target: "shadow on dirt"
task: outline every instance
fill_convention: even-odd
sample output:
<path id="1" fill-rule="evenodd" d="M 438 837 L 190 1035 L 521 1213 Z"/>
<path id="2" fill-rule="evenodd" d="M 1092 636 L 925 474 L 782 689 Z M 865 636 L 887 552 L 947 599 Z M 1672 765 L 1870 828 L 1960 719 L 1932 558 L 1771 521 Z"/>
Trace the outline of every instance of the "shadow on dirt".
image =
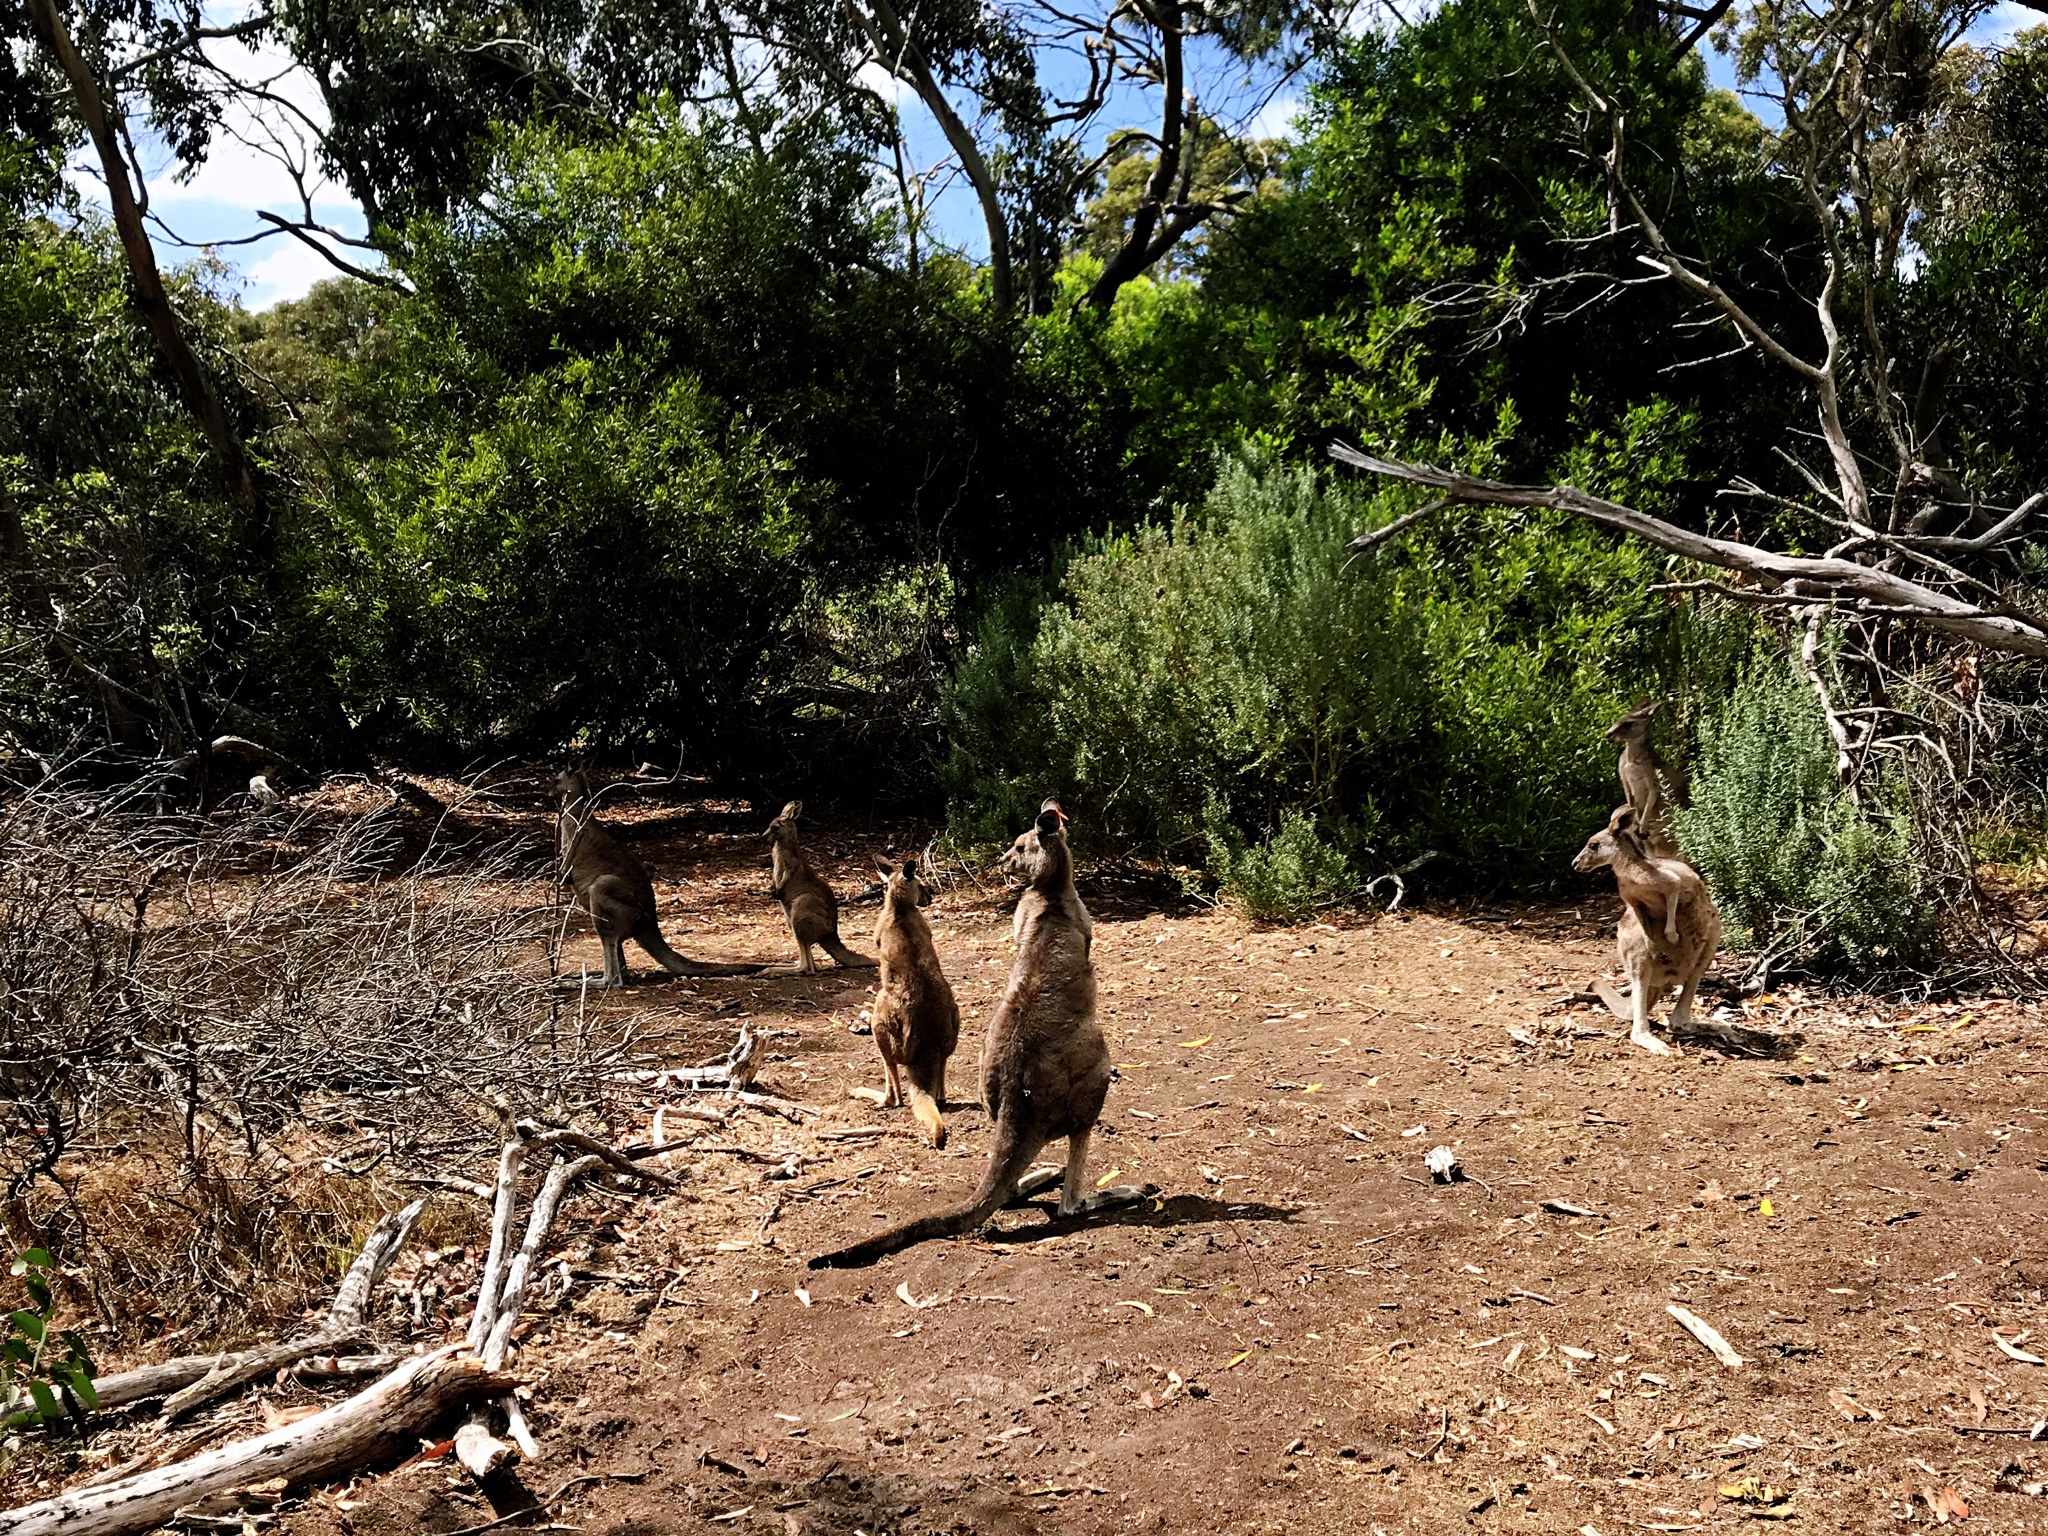
<path id="1" fill-rule="evenodd" d="M 1075 1232 L 1118 1226 L 1160 1228 L 1172 1228 L 1211 1223 L 1266 1223 L 1293 1224 L 1301 1209 L 1253 1202 L 1230 1204 L 1193 1194 L 1167 1197 L 1149 1197 L 1144 1201 L 1094 1215 L 1063 1219 L 1057 1216 L 1057 1200 L 1023 1202 L 1011 1209 L 1037 1209 L 1049 1217 L 1043 1225 L 986 1233 L 983 1239 L 992 1245 L 1026 1245 Z"/>

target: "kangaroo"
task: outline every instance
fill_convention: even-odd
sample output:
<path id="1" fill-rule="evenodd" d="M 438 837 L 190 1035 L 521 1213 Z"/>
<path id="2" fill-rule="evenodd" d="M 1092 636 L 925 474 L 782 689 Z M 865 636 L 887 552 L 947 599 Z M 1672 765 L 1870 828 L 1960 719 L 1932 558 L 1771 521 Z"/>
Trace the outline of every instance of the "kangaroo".
<path id="1" fill-rule="evenodd" d="M 851 950 L 840 940 L 837 924 L 838 900 L 830 887 L 809 865 L 798 838 L 796 826 L 803 802 L 792 800 L 766 830 L 772 858 L 772 893 L 782 906 L 799 955 L 794 963 L 770 967 L 768 975 L 814 974 L 817 968 L 812 952 L 813 946 L 822 946 L 841 967 L 873 967 L 876 962 Z"/>
<path id="2" fill-rule="evenodd" d="M 886 889 L 875 932 L 881 973 L 872 1013 L 873 1037 L 885 1071 L 885 1107 L 900 1107 L 906 1098 L 934 1148 L 944 1148 L 947 1134 L 943 1116 L 946 1065 L 958 1042 L 959 1010 L 939 960 L 922 907 L 929 905 L 933 893 L 913 859 L 898 868 L 881 859 L 876 860 Z"/>
<path id="3" fill-rule="evenodd" d="M 1594 834 L 1574 860 L 1574 868 L 1582 873 L 1605 867 L 1613 869 L 1624 907 L 1617 929 L 1617 954 L 1633 988 L 1628 1010 L 1632 1043 L 1655 1054 L 1671 1054 L 1673 1049 L 1650 1033 L 1649 1010 L 1676 985 L 1681 990 L 1669 1023 L 1674 1036 L 1693 1031 L 1692 1004 L 1699 984 L 1718 948 L 1721 930 L 1718 914 L 1698 872 L 1680 858 L 1654 856 L 1644 842 L 1634 806 L 1616 808 L 1607 827 Z M 1617 1015 L 1623 1015 L 1622 1001 L 1603 985 L 1600 994 Z"/>
<path id="4" fill-rule="evenodd" d="M 687 977 L 756 975 L 764 968 L 760 964 L 699 962 L 686 958 L 669 947 L 660 933 L 655 894 L 647 867 L 596 820 L 594 799 L 583 773 L 565 770 L 556 780 L 559 801 L 558 850 L 563 872 L 592 919 L 603 946 L 605 987 L 623 987 L 629 983 L 622 944 L 630 937 L 669 973 Z"/>
<path id="5" fill-rule="evenodd" d="M 1676 856 L 1677 848 L 1670 834 L 1664 792 L 1667 781 L 1671 791 L 1671 802 L 1682 807 L 1688 803 L 1687 784 L 1683 772 L 1674 765 L 1666 764 L 1650 743 L 1651 723 L 1661 704 L 1643 698 L 1622 715 L 1606 733 L 1608 739 L 1622 744 L 1618 770 L 1626 802 L 1634 808 L 1652 853 L 1664 857 Z"/>
<path id="6" fill-rule="evenodd" d="M 1083 1178 L 1088 1143 L 1106 1097 L 1112 1065 L 1095 1013 L 1096 984 L 1092 961 L 1092 921 L 1075 888 L 1072 860 L 1063 829 L 1066 816 L 1055 800 L 1046 800 L 1033 828 L 1017 838 L 1001 863 L 1004 873 L 1025 883 L 1014 920 L 1019 947 L 1004 996 L 990 1025 L 981 1060 L 984 1104 L 996 1128 L 987 1173 L 967 1203 L 953 1210 L 914 1220 L 865 1242 L 810 1260 L 811 1269 L 864 1265 L 925 1239 L 965 1234 L 981 1227 L 998 1208 L 1061 1177 L 1049 1170 L 1026 1179 L 1025 1172 L 1047 1143 L 1065 1137 L 1068 1145 L 1059 1215 L 1074 1216 L 1140 1198 L 1145 1191 L 1124 1185 L 1084 1195 Z"/>

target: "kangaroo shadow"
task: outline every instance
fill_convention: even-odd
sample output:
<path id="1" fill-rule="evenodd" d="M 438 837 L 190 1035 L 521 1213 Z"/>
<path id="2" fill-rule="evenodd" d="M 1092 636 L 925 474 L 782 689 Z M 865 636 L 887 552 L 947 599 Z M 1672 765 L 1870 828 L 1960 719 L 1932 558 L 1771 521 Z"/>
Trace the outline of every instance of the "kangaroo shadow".
<path id="1" fill-rule="evenodd" d="M 1159 1228 L 1175 1228 L 1209 1223 L 1238 1222 L 1291 1224 L 1300 1216 L 1300 1208 L 1270 1205 L 1258 1202 L 1228 1203 L 1197 1195 L 1154 1195 L 1108 1210 L 1063 1218 L 1057 1214 L 1057 1199 L 1032 1199 L 1014 1203 L 1009 1209 L 1036 1209 L 1047 1215 L 1045 1223 L 983 1233 L 983 1241 L 995 1246 L 1022 1246 L 1079 1231 L 1115 1226 Z"/>

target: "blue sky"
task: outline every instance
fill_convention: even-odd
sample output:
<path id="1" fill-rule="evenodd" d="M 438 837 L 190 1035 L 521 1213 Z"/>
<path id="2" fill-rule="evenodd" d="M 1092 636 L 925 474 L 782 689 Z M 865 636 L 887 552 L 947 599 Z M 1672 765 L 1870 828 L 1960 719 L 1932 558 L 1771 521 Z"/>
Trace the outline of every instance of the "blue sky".
<path id="1" fill-rule="evenodd" d="M 202 167 L 182 182 L 174 158 L 147 137 L 140 142 L 160 261 L 180 265 L 209 247 L 229 269 L 228 281 L 251 310 L 296 297 L 336 270 L 302 243 L 280 232 L 248 244 L 225 244 L 265 232 L 257 208 L 297 217 L 302 211 L 300 184 L 285 162 L 299 165 L 316 220 L 353 236 L 363 233 L 361 216 L 342 190 L 320 177 L 302 130 L 286 110 L 272 108 L 260 115 L 244 112 L 230 119 Z M 1191 71 L 1200 101 L 1224 122 L 1261 136 L 1279 135 L 1301 105 L 1300 81 L 1252 78 L 1212 57 L 1197 62 Z M 257 78 L 314 120 L 324 120 L 318 93 L 281 53 L 228 40 L 209 44 L 212 56 L 239 78 Z M 986 249 L 972 194 L 942 174 L 934 183 L 933 220 L 939 238 L 974 255 Z M 903 111 L 914 169 L 939 166 L 946 160 L 943 138 L 913 96 L 875 71 L 874 83 Z M 2006 2 L 1973 31 L 1973 41 L 1994 45 L 2041 21 L 2040 14 Z M 90 202 L 105 201 L 95 164 L 80 158 L 72 178 Z M 223 25 L 248 12 L 248 0 L 209 5 L 208 21 Z M 1709 70 L 1719 83 L 1731 84 L 1727 62 L 1709 54 Z M 1147 113 L 1110 118 L 1105 126 L 1147 121 Z M 1112 106 L 1135 109 L 1127 100 Z"/>

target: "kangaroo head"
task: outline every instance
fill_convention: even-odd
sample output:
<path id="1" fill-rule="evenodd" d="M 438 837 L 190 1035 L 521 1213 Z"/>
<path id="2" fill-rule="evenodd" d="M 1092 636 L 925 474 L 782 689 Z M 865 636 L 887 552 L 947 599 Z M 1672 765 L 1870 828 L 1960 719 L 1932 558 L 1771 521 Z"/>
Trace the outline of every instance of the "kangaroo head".
<path id="1" fill-rule="evenodd" d="M 797 839 L 796 822 L 802 811 L 802 801 L 794 800 L 786 803 L 781 812 L 766 828 L 765 836 L 772 843 L 785 841 L 793 844 Z"/>
<path id="2" fill-rule="evenodd" d="M 1010 878 L 1038 887 L 1060 884 L 1071 877 L 1071 858 L 1064 832 L 1067 815 L 1056 800 L 1048 798 L 1043 804 L 1033 828 L 1018 836 L 1002 860 L 1001 868 Z"/>
<path id="3" fill-rule="evenodd" d="M 1646 698 L 1633 704 L 1605 733 L 1608 740 L 1623 743 L 1647 741 L 1654 715 L 1662 707 L 1658 701 Z"/>
<path id="4" fill-rule="evenodd" d="M 1618 859 L 1641 858 L 1645 856 L 1637 814 L 1633 807 L 1624 805 L 1613 812 L 1606 827 L 1591 836 L 1573 862 L 1574 869 L 1582 873 L 1612 866 Z"/>
<path id="5" fill-rule="evenodd" d="M 586 803 L 592 798 L 587 776 L 579 769 L 565 769 L 556 777 L 555 786 L 558 803 L 565 807 Z"/>
<path id="6" fill-rule="evenodd" d="M 909 906 L 929 906 L 932 900 L 933 888 L 915 860 L 907 860 L 899 867 L 877 856 L 876 865 L 885 885 L 885 899 L 891 903 Z"/>

